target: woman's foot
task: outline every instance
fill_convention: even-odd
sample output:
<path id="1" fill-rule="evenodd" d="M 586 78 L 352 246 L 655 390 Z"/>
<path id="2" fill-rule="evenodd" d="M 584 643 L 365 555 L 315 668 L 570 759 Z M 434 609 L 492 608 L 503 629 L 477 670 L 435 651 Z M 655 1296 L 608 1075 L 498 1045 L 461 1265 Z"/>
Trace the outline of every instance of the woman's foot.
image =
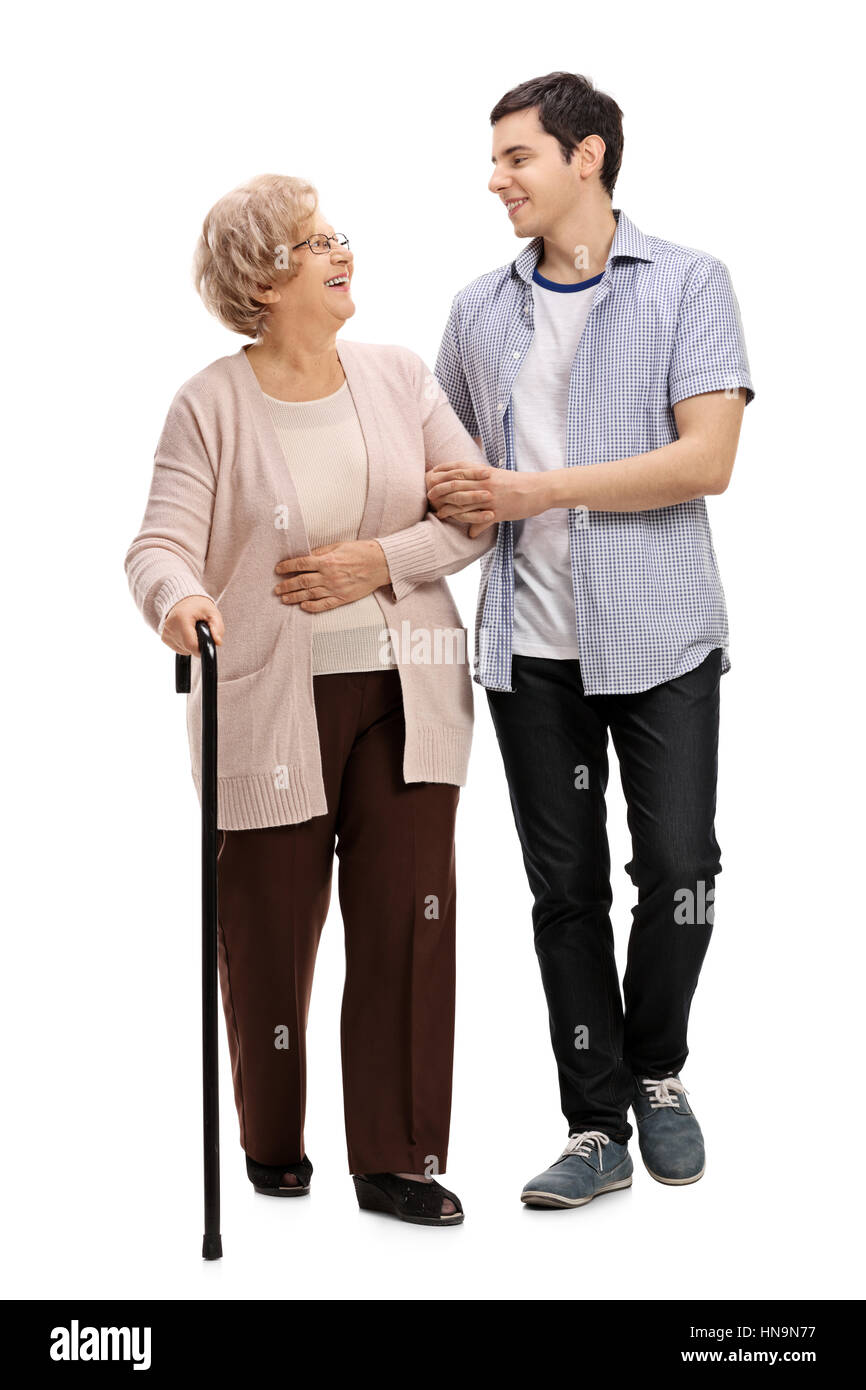
<path id="1" fill-rule="evenodd" d="M 403 1221 L 415 1224 L 446 1226 L 463 1223 L 464 1215 L 459 1198 L 436 1181 L 421 1174 L 389 1173 L 353 1174 L 353 1180 L 360 1209 L 394 1216 Z"/>
<path id="2" fill-rule="evenodd" d="M 392 1175 L 409 1181 L 431 1183 L 435 1180 L 429 1178 L 424 1174 L 400 1173 Z M 450 1198 L 445 1198 L 442 1203 L 441 1212 L 442 1216 L 454 1215 L 457 1209 L 454 1203 Z"/>
<path id="3" fill-rule="evenodd" d="M 246 1160 L 247 1174 L 257 1194 L 286 1197 L 300 1196 L 309 1194 L 313 1165 L 306 1156 L 297 1164 L 272 1166 L 260 1164 L 247 1155 Z"/>

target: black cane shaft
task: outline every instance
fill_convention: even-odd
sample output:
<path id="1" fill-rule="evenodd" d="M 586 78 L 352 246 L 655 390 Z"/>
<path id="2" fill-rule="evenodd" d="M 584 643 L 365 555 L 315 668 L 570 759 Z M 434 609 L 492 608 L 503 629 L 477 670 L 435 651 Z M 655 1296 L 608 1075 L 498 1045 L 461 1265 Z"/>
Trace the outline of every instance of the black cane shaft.
<path id="1" fill-rule="evenodd" d="M 218 772 L 217 696 L 217 664 L 216 647 L 207 622 L 199 621 L 196 626 L 201 662 L 201 839 L 202 1029 L 203 1137 L 204 1178 L 204 1232 L 202 1254 L 205 1260 L 220 1259 L 223 1253 L 220 1230 L 220 1180 L 218 1072 L 218 889 L 217 884 L 218 826 L 217 776 Z M 176 654 L 175 685 L 177 692 L 189 694 L 191 689 L 191 656 Z"/>
<path id="2" fill-rule="evenodd" d="M 202 701 L 202 1009 L 203 1125 L 204 1167 L 204 1225 L 203 1256 L 206 1260 L 221 1257 L 218 1065 L 218 985 L 217 788 L 218 749 L 217 704 L 217 661 L 215 645 L 207 623 L 196 624 L 201 658 Z"/>

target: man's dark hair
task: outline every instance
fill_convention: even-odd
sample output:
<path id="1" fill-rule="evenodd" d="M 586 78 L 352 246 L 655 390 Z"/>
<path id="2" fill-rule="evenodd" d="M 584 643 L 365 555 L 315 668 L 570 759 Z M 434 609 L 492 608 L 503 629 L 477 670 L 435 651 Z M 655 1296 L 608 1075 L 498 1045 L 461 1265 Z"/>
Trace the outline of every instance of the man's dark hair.
<path id="1" fill-rule="evenodd" d="M 496 104 L 490 114 L 491 126 L 504 116 L 528 108 L 537 107 L 539 120 L 544 130 L 559 141 L 565 162 L 570 164 L 575 147 L 591 133 L 600 136 L 605 144 L 605 152 L 600 178 L 606 190 L 611 196 L 620 170 L 623 147 L 622 112 L 612 97 L 595 89 L 591 81 L 582 75 L 565 72 L 556 72 L 527 81 L 507 92 Z"/>

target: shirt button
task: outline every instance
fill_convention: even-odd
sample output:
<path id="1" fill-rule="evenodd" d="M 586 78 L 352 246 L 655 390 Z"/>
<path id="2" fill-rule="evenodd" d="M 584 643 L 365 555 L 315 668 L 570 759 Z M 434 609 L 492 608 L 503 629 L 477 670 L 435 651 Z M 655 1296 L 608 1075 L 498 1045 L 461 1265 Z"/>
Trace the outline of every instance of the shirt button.
<path id="1" fill-rule="evenodd" d="M 497 407 L 501 412 L 505 408 L 502 402 L 501 401 L 497 403 Z"/>
<path id="2" fill-rule="evenodd" d="M 513 358 L 514 360 L 518 360 L 520 356 L 520 355 L 519 351 L 514 351 L 513 354 Z"/>
<path id="3" fill-rule="evenodd" d="M 498 466 L 501 467 L 505 466 L 506 461 L 503 457 L 498 460 Z"/>

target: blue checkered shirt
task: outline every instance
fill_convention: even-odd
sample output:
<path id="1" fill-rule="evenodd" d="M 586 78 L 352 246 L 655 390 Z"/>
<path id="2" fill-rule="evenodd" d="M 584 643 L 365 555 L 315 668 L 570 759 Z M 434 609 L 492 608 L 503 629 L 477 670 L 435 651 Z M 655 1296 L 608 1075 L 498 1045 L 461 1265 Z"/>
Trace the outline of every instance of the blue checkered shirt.
<path id="1" fill-rule="evenodd" d="M 673 406 L 682 399 L 709 391 L 745 389 L 747 404 L 754 396 L 736 296 L 726 266 L 713 256 L 642 233 L 620 210 L 615 209 L 616 231 L 571 370 L 566 447 L 566 466 L 576 467 L 648 453 L 678 439 Z M 590 695 L 640 692 L 692 670 L 715 648 L 723 649 L 722 671 L 730 669 L 726 608 L 704 498 L 657 509 L 630 513 L 570 509 L 568 519 L 576 633 L 584 691 Z M 464 428 L 480 439 L 490 464 L 516 469 L 511 398 L 514 383 L 533 336 L 532 276 L 544 244 L 538 237 L 512 262 L 480 277 L 455 296 L 435 372 Z M 483 556 L 476 618 L 474 681 L 493 690 L 510 691 L 514 594 L 513 522 L 499 523 L 496 545 Z"/>

